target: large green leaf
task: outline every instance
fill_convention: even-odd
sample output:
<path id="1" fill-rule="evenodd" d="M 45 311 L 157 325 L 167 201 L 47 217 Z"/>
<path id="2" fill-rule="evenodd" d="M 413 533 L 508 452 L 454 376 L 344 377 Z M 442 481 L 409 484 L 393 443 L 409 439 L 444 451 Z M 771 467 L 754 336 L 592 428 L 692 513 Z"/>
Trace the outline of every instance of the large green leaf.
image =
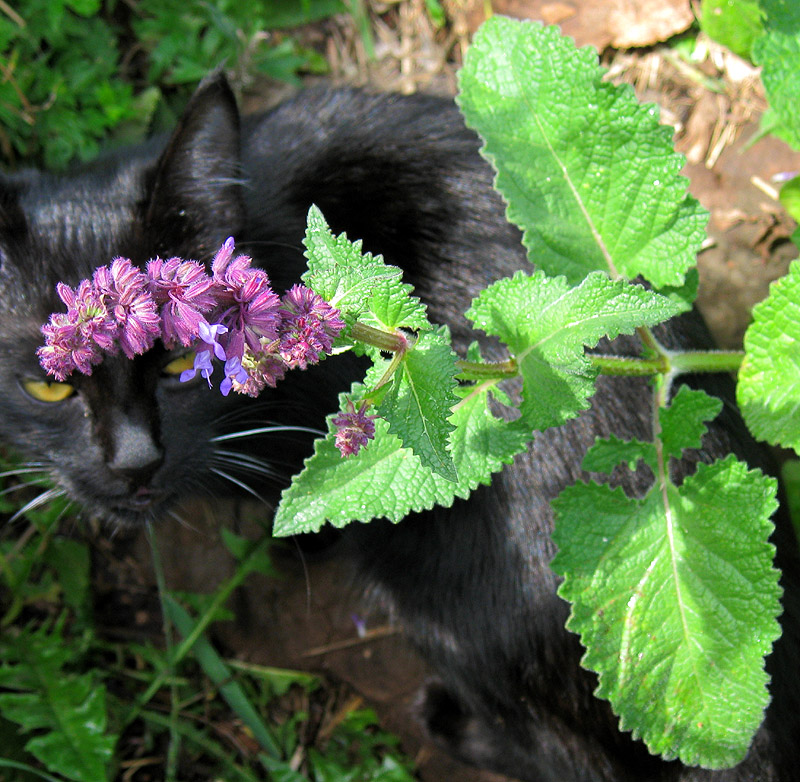
<path id="1" fill-rule="evenodd" d="M 769 518 L 775 507 L 775 482 L 732 458 L 710 465 L 703 465 L 678 488 L 667 481 L 657 483 L 643 499 L 628 498 L 621 490 L 591 483 L 569 486 L 554 503 L 557 518 L 554 539 L 560 550 L 552 566 L 565 579 L 558 593 L 573 604 L 568 627 L 579 634 L 587 650 L 582 663 L 599 674 L 598 696 L 609 699 L 622 727 L 645 741 L 652 752 L 711 768 L 731 766 L 741 760 L 763 718 L 768 699 L 764 658 L 780 631 L 776 618 L 780 612 L 778 574 L 772 566 L 773 548 L 767 541 L 773 527 Z"/>
<path id="2" fill-rule="evenodd" d="M 659 125 L 657 107 L 638 104 L 631 87 L 606 83 L 594 49 L 578 49 L 556 29 L 494 16 L 477 33 L 460 74 L 460 105 L 468 123 L 485 139 L 484 153 L 497 170 L 496 185 L 508 202 L 508 218 L 522 228 L 531 261 L 552 275 L 563 274 L 575 285 L 594 269 L 633 278 L 642 274 L 657 287 L 682 285 L 705 236 L 706 213 L 686 191 L 686 180 L 678 174 L 685 160 L 672 150 L 672 128 Z"/>

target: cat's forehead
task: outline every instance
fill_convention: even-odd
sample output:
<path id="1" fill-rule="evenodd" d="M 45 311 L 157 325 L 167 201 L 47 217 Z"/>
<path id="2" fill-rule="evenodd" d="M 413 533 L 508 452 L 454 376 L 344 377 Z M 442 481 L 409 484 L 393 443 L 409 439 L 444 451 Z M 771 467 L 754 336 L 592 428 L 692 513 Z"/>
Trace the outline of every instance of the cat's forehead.
<path id="1" fill-rule="evenodd" d="M 73 177 L 57 177 L 45 176 L 37 179 L 35 184 L 20 193 L 22 211 L 34 238 L 51 242 L 82 243 L 113 237 L 125 232 L 136 217 L 143 190 L 142 175 L 130 166 L 99 175 L 88 172 Z"/>
<path id="2" fill-rule="evenodd" d="M 67 176 L 36 174 L 6 181 L 6 204 L 0 226 L 0 245 L 6 274 L 22 270 L 68 281 L 87 276 L 95 267 L 109 262 L 112 257 L 131 251 L 134 239 L 139 234 L 138 225 L 143 188 L 143 173 L 132 165 L 117 165 L 102 171 L 89 169 Z"/>

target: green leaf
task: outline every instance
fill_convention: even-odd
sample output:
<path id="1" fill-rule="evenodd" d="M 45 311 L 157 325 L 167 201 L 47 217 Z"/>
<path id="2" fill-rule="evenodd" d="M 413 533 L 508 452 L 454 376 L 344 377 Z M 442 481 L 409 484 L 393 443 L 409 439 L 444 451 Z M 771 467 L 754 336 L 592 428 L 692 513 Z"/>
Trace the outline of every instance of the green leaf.
<path id="1" fill-rule="evenodd" d="M 753 321 L 745 334 L 744 342 L 745 356 L 738 375 L 737 400 L 746 423 L 755 436 L 770 443 L 792 448 L 800 454 L 800 336 L 800 261 L 794 260 L 790 266 L 787 275 L 771 285 L 769 295 L 753 309 Z"/>
<path id="2" fill-rule="evenodd" d="M 598 696 L 609 699 L 622 728 L 643 739 L 652 752 L 690 764 L 720 769 L 738 763 L 745 754 L 769 700 L 763 659 L 780 633 L 776 618 L 780 612 L 778 573 L 772 566 L 774 550 L 768 539 L 774 525 L 768 519 L 776 507 L 776 482 L 730 457 L 711 465 L 703 464 L 678 488 L 670 483 L 654 486 L 644 499 L 629 498 L 620 490 L 592 483 L 570 486 L 555 500 L 556 526 L 553 538 L 560 551 L 551 565 L 565 579 L 558 593 L 573 604 L 567 627 L 580 635 L 587 649 L 582 665 L 599 673 Z"/>
<path id="3" fill-rule="evenodd" d="M 306 0 L 302 2 L 295 0 L 271 0 L 271 2 L 265 5 L 266 16 L 265 23 L 267 27 L 272 29 L 297 27 L 306 24 L 337 14 L 345 13 L 347 9 L 342 0 Z"/>
<path id="4" fill-rule="evenodd" d="M 5 637 L 2 649 L 4 663 L 0 668 L 0 687 L 11 692 L 0 693 L 0 710 L 5 718 L 18 723 L 24 732 L 36 731 L 36 735 L 26 742 L 25 748 L 49 769 L 69 779 L 81 782 L 105 782 L 107 765 L 110 761 L 117 736 L 106 734 L 105 688 L 97 682 L 97 677 L 90 673 L 80 675 L 66 671 L 64 667 L 79 660 L 79 651 L 65 641 L 59 627 L 52 631 L 44 626 L 34 633 L 23 633 L 16 638 Z"/>
<path id="5" fill-rule="evenodd" d="M 360 240 L 350 242 L 344 233 L 335 238 L 319 208 L 312 205 L 307 216 L 307 227 L 304 239 L 308 269 L 302 276 L 303 282 L 334 306 L 357 313 L 363 310 L 379 279 L 386 276 L 396 279 L 403 274 L 399 268 L 384 265 L 381 258 L 373 256 L 369 253 L 362 253 Z"/>
<path id="6" fill-rule="evenodd" d="M 376 438 L 354 456 L 343 459 L 335 447 L 333 427 L 327 437 L 316 442 L 314 455 L 307 460 L 304 469 L 283 493 L 274 522 L 274 535 L 280 536 L 316 531 L 327 521 L 339 528 L 352 521 L 366 522 L 384 516 L 395 523 L 411 512 L 429 509 L 436 505 L 450 507 L 456 497 L 466 498 L 479 484 L 488 484 L 492 474 L 497 472 L 524 448 L 532 436 L 527 428 L 505 422 L 495 417 L 489 409 L 487 389 L 475 390 L 461 388 L 456 391 L 462 397 L 449 420 L 456 428 L 451 434 L 451 452 L 458 476 L 457 484 L 431 472 L 410 450 L 403 448 L 399 438 L 389 433 L 387 421 L 376 419 Z M 342 397 L 355 400 L 363 396 L 363 390 L 356 386 L 351 393 Z"/>
<path id="7" fill-rule="evenodd" d="M 743 58 L 750 59 L 753 43 L 763 32 L 758 0 L 702 0 L 701 10 L 699 20 L 701 28 L 708 36 Z"/>
<path id="8" fill-rule="evenodd" d="M 391 385 L 378 408 L 378 413 L 389 422 L 389 431 L 399 436 L 406 448 L 410 448 L 429 469 L 451 481 L 457 481 L 458 477 L 449 449 L 449 435 L 455 427 L 449 420 L 451 408 L 459 401 L 453 390 L 456 386 L 456 357 L 445 334 L 425 332 L 419 338 L 413 348 L 405 354 L 393 377 Z"/>
<path id="9" fill-rule="evenodd" d="M 760 0 L 760 6 L 765 15 L 764 24 L 764 34 L 753 43 L 753 61 L 762 67 L 761 78 L 771 109 L 774 113 L 780 126 L 780 136 L 796 148 L 800 148 L 800 117 L 797 109 L 800 98 L 800 84 L 797 79 L 797 64 L 800 60 L 800 6 L 791 0 Z"/>
<path id="10" fill-rule="evenodd" d="M 222 696 L 234 712 L 250 730 L 262 748 L 276 756 L 280 751 L 272 732 L 264 722 L 246 695 L 239 682 L 233 679 L 229 668 L 206 638 L 200 635 L 192 646 L 193 653 L 205 673 L 218 688 Z M 195 622 L 191 615 L 169 594 L 165 594 L 163 605 L 166 614 L 184 638 L 189 637 L 195 629 Z"/>
<path id="11" fill-rule="evenodd" d="M 664 458 L 674 457 L 679 458 L 684 448 L 701 448 L 701 437 L 708 431 L 704 423 L 719 415 L 723 404 L 721 399 L 710 396 L 703 391 L 691 389 L 682 385 L 668 408 L 662 408 L 659 412 Z"/>
<path id="12" fill-rule="evenodd" d="M 484 138 L 484 153 L 497 170 L 496 184 L 508 203 L 508 217 L 524 231 L 523 240 L 533 264 L 552 275 L 564 274 L 574 285 L 595 269 L 632 279 L 642 274 L 657 287 L 682 285 L 705 236 L 706 213 L 686 191 L 686 180 L 679 175 L 685 159 L 672 150 L 672 128 L 659 125 L 657 107 L 639 104 L 630 86 L 615 86 L 603 80 L 605 73 L 598 65 L 596 52 L 588 47 L 578 49 L 556 29 L 495 16 L 476 35 L 460 75 L 460 104 L 468 124 Z"/>
<path id="13" fill-rule="evenodd" d="M 239 561 L 239 566 L 244 569 L 245 573 L 256 572 L 269 576 L 277 575 L 275 569 L 272 565 L 268 550 L 261 550 L 260 541 L 255 541 L 238 535 L 223 526 L 220 531 L 222 541 L 229 553 Z"/>
<path id="14" fill-rule="evenodd" d="M 582 464 L 582 469 L 588 472 L 611 473 L 619 464 L 624 463 L 631 470 L 635 470 L 638 462 L 642 460 L 655 471 L 656 467 L 656 454 L 655 445 L 650 442 L 643 442 L 635 439 L 624 441 L 612 435 L 606 439 L 597 438 L 594 443 L 587 451 Z"/>
<path id="15" fill-rule="evenodd" d="M 520 409 L 527 425 L 538 430 L 561 424 L 588 406 L 596 374 L 584 352 L 584 347 L 593 347 L 604 335 L 612 339 L 622 333 L 631 333 L 639 326 L 650 326 L 667 319 L 679 310 L 679 306 L 654 292 L 622 280 L 613 281 L 601 272 L 592 273 L 577 287 L 571 288 L 564 277 L 549 278 L 540 270 L 530 276 L 518 271 L 513 277 L 500 280 L 481 292 L 466 315 L 482 330 L 501 339 L 515 358 L 523 378 L 523 399 Z"/>
<path id="16" fill-rule="evenodd" d="M 430 328 L 430 323 L 427 318 L 425 307 L 417 297 L 411 296 L 412 286 L 404 283 L 400 283 L 398 278 L 387 276 L 379 280 L 374 288 L 367 305 L 367 312 L 362 316 L 362 320 L 369 325 L 386 330 L 392 330 L 398 328 L 405 328 L 414 330 Z M 397 268 L 388 266 L 392 269 Z"/>

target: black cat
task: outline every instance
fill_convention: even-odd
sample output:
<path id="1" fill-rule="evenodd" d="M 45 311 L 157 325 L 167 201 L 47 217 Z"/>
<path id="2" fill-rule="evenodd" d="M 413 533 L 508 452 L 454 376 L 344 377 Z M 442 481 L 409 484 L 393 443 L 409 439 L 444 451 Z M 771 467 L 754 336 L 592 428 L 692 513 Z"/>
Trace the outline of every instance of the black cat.
<path id="1" fill-rule="evenodd" d="M 90 376 L 74 375 L 64 384 L 48 384 L 36 360 L 41 325 L 60 304 L 54 293 L 58 279 L 73 284 L 118 254 L 142 264 L 155 255 L 208 260 L 229 234 L 269 272 L 275 291 L 295 283 L 305 265 L 300 242 L 309 205 L 316 202 L 335 231 L 364 240 L 364 247 L 403 267 L 435 322 L 449 323 L 462 350 L 471 337 L 462 314 L 478 289 L 527 265 L 517 231 L 504 221 L 504 205 L 491 188 L 491 174 L 453 104 L 431 97 L 373 96 L 350 90 L 307 92 L 262 116 L 241 120 L 224 78 L 215 74 L 200 86 L 171 138 L 113 154 L 63 177 L 27 171 L 0 178 L 0 383 L 0 438 L 29 456 L 29 467 L 47 471 L 88 513 L 118 525 L 162 519 L 181 498 L 245 483 L 271 502 L 310 450 L 310 436 L 299 428 L 318 428 L 354 375 L 353 362 L 340 358 L 291 376 L 257 400 L 208 392 L 203 381 L 179 384 L 180 355 L 156 347 L 137 359 L 107 358 Z M 710 773 L 659 759 L 622 732 L 606 703 L 594 698 L 595 677 L 580 668 L 581 646 L 563 627 L 569 609 L 556 595 L 557 582 L 548 565 L 552 556 L 550 500 L 581 475 L 582 454 L 598 434 L 649 438 L 650 393 L 646 382 L 604 378 L 589 412 L 560 429 L 548 431 L 490 486 L 449 508 L 416 515 L 397 525 L 378 522 L 350 529 L 348 545 L 369 584 L 441 677 L 425 691 L 420 712 L 434 738 L 469 762 L 532 781 L 796 780 L 800 721 L 798 575 L 797 546 L 788 520 L 779 514 L 775 539 L 785 592 L 782 638 L 769 660 L 774 699 L 747 759 L 735 769 Z M 706 437 L 704 450 L 686 459 L 679 470 L 733 451 L 767 470 L 766 456 L 750 441 L 730 404 Z M 658 332 L 668 347 L 707 347 L 711 342 L 699 318 L 691 313 Z M 644 491 L 645 479 L 620 472 L 617 480 L 629 490 Z M 274 423 L 274 431 L 261 437 L 219 438 Z M 704 387 L 731 398 L 726 377 L 703 380 Z"/>

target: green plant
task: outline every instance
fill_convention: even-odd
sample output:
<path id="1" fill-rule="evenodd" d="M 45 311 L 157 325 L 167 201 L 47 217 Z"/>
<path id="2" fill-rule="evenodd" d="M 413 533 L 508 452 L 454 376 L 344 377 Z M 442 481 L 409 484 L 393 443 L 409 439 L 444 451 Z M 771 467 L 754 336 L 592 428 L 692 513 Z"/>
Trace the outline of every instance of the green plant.
<path id="1" fill-rule="evenodd" d="M 758 308 L 742 352 L 673 352 L 660 345 L 649 328 L 689 307 L 697 289 L 693 262 L 703 237 L 705 213 L 687 193 L 668 128 L 659 125 L 656 107 L 638 105 L 630 89 L 607 84 L 591 50 L 578 50 L 554 29 L 495 18 L 476 37 L 460 77 L 460 104 L 468 122 L 484 139 L 484 153 L 497 170 L 496 183 L 537 269 L 493 284 L 476 298 L 466 314 L 476 327 L 505 343 L 510 358 L 497 364 L 482 362 L 476 347 L 464 360 L 453 355 L 445 330 L 427 322 L 423 308 L 400 281 L 399 273 L 342 236 L 333 237 L 318 210 L 311 210 L 305 244 L 310 268 L 302 280 L 341 310 L 350 328 L 339 341 L 340 350 L 355 345 L 374 359 L 365 381 L 344 394 L 342 403 L 378 414 L 375 441 L 344 461 L 336 450 L 334 424 L 283 496 L 274 521 L 277 534 L 291 534 L 383 516 L 397 522 L 409 512 L 452 503 L 486 481 L 531 440 L 534 431 L 561 424 L 587 407 L 598 373 L 653 376 L 652 442 L 599 440 L 583 461 L 586 470 L 609 474 L 619 463 L 633 470 L 645 464 L 655 476 L 650 490 L 639 500 L 595 481 L 570 487 L 555 501 L 557 555 L 552 567 L 565 579 L 559 593 L 573 604 L 569 625 L 588 649 L 583 662 L 599 674 L 598 695 L 609 700 L 623 728 L 642 738 L 653 752 L 712 769 L 734 765 L 743 757 L 768 703 L 764 659 L 778 635 L 779 591 L 770 538 L 776 482 L 729 456 L 676 483 L 669 474 L 669 459 L 698 446 L 707 422 L 719 414 L 721 403 L 702 392 L 683 389 L 671 399 L 674 381 L 686 372 L 740 370 L 738 396 L 746 422 L 759 437 L 798 448 L 793 412 L 800 405 L 797 367 L 797 263 Z M 644 345 L 641 355 L 605 357 L 585 353 L 602 338 L 636 331 Z M 515 405 L 499 388 L 509 377 L 522 379 L 521 401 Z M 491 414 L 490 397 L 516 410 L 508 424 Z M 630 282 L 641 275 L 653 285 L 650 291 Z M 674 675 L 660 675 L 666 663 Z"/>
<path id="2" fill-rule="evenodd" d="M 135 642 L 109 642 L 97 630 L 93 616 L 89 543 L 77 537 L 65 537 L 57 530 L 70 508 L 40 481 L 17 483 L 30 469 L 11 462 L 3 464 L 2 512 L 16 517 L 14 524 L 26 528 L 0 541 L 0 597 L 4 611 L 0 639 L 0 775 L 3 779 L 96 782 L 114 779 L 137 758 L 129 753 L 138 746 L 149 746 L 153 755 L 163 754 L 165 779 L 182 779 L 185 771 L 251 782 L 266 778 L 296 782 L 326 782 L 333 779 L 357 782 L 411 782 L 409 764 L 397 750 L 397 740 L 379 729 L 374 713 L 354 703 L 344 705 L 340 720 L 318 741 L 307 726 L 325 707 L 329 692 L 314 675 L 223 660 L 204 636 L 210 623 L 229 618 L 224 603 L 251 572 L 271 573 L 268 537 L 252 542 L 223 531 L 222 540 L 239 564 L 232 576 L 210 595 L 178 595 L 167 591 L 160 576 L 166 648 Z M 232 744 L 209 728 L 217 722 L 234 725 L 238 720 L 245 741 Z M 32 499 L 10 500 L 33 489 L 41 492 Z M 153 554 L 158 574 L 162 571 L 154 538 Z M 39 507 L 38 498 L 52 498 Z M 248 753 L 241 750 L 256 741 Z"/>
<path id="3" fill-rule="evenodd" d="M 163 123 L 170 122 L 199 80 L 212 69 L 224 64 L 240 87 L 257 75 L 297 83 L 299 71 L 324 72 L 326 61 L 282 30 L 345 11 L 341 0 L 315 0 L 274 2 L 218 0 L 169 1 L 143 0 L 123 4 L 110 0 L 23 0 L 13 8 L 5 4 L 0 9 L 0 152 L 9 165 L 22 161 L 60 170 L 73 160 L 90 160 L 110 138 L 121 144 L 143 138 L 153 120 L 164 113 Z M 134 87 L 144 79 L 148 86 L 140 91 Z"/>

